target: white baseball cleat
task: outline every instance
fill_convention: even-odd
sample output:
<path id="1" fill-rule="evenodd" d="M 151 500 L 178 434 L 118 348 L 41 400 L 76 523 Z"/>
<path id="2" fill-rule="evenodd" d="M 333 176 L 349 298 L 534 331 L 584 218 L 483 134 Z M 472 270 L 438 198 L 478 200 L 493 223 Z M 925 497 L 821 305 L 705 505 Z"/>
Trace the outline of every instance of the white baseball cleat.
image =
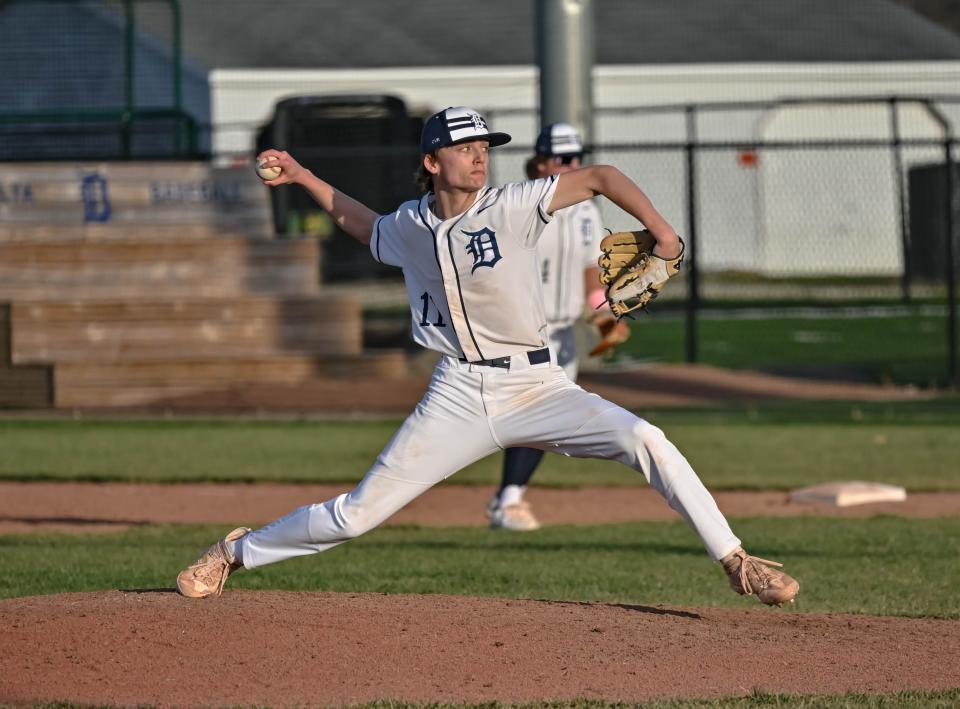
<path id="1" fill-rule="evenodd" d="M 490 521 L 490 529 L 504 529 L 514 531 L 532 531 L 540 528 L 540 524 L 532 512 L 530 504 L 524 501 L 504 506 L 500 506 L 498 498 L 494 497 L 487 506 L 486 513 Z"/>
<path id="2" fill-rule="evenodd" d="M 182 595 L 192 598 L 203 598 L 211 596 L 220 596 L 228 576 L 234 571 L 242 567 L 236 557 L 228 552 L 226 542 L 238 540 L 250 532 L 250 528 L 240 527 L 232 531 L 222 540 L 210 546 L 198 560 L 177 575 L 177 588 Z"/>
<path id="3" fill-rule="evenodd" d="M 787 574 L 772 567 L 783 567 L 779 562 L 766 560 L 748 555 L 740 546 L 719 561 L 727 574 L 732 589 L 740 595 L 753 595 L 766 605 L 780 605 L 793 602 L 799 590 L 799 582 Z"/>

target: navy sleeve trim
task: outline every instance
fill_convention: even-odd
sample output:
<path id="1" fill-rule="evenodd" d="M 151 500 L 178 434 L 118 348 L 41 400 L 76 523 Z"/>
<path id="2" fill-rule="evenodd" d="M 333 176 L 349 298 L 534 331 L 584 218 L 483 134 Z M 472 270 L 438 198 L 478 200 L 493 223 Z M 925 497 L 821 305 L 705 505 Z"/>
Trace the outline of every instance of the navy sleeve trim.
<path id="1" fill-rule="evenodd" d="M 542 207 L 542 199 L 537 206 L 538 215 L 543 223 L 546 224 L 550 222 L 550 218 L 544 211 Z M 553 183 L 558 179 L 558 175 L 551 175 L 548 179 Z"/>
<path id="2" fill-rule="evenodd" d="M 375 224 L 375 232 L 376 250 L 376 254 L 375 258 L 379 263 L 383 263 L 380 254 L 380 247 L 381 239 L 380 228 L 380 224 L 384 217 L 382 216 L 378 218 Z"/>

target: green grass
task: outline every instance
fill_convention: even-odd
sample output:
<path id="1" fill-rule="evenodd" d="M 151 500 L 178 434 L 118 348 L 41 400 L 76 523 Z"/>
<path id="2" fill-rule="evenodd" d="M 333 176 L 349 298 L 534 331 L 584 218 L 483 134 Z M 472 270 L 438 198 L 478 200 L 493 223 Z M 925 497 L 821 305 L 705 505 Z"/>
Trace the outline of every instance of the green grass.
<path id="1" fill-rule="evenodd" d="M 811 303 L 757 299 L 713 301 L 703 304 L 697 315 L 697 362 L 720 367 L 837 378 L 941 388 L 949 385 L 947 310 L 944 300 L 918 300 L 907 306 L 899 300 L 874 299 Z M 672 300 L 655 302 L 649 313 L 637 315 L 631 323 L 632 337 L 608 357 L 613 363 L 658 362 L 678 363 L 687 361 L 687 325 L 682 303 Z M 401 308 L 365 308 L 365 317 L 396 321 L 398 330 L 403 331 L 410 313 Z M 817 317 L 799 317 L 798 312 L 807 305 L 806 309 L 817 308 Z M 826 285 L 835 285 L 836 279 L 827 279 Z M 844 309 L 853 310 L 845 317 Z"/>
<path id="2" fill-rule="evenodd" d="M 812 319 L 785 316 L 750 319 L 723 318 L 721 313 L 706 311 L 698 320 L 698 362 L 725 368 L 820 374 L 833 370 L 849 376 L 860 376 L 875 382 L 892 382 L 926 387 L 946 385 L 948 368 L 947 321 L 945 316 L 921 314 L 852 318 L 827 317 Z M 621 361 L 628 360 L 682 362 L 686 359 L 685 318 L 672 313 L 653 311 L 631 323 L 632 337 L 617 349 L 616 358 Z"/>
<path id="3" fill-rule="evenodd" d="M 697 361 L 724 368 L 762 370 L 813 376 L 855 377 L 878 383 L 890 382 L 928 387 L 943 387 L 949 384 L 947 308 L 944 299 L 917 300 L 907 306 L 897 299 L 881 299 L 811 302 L 770 298 L 749 300 L 729 300 L 704 302 L 697 314 Z M 655 302 L 647 314 L 639 314 L 631 323 L 632 337 L 611 356 L 612 361 L 686 362 L 687 325 L 682 303 L 675 299 Z M 365 316 L 395 320 L 401 329 L 410 314 L 398 308 L 365 309 Z M 808 312 L 816 307 L 816 317 L 800 316 L 803 309 Z M 837 285 L 837 279 L 825 279 L 824 286 Z"/>
<path id="4" fill-rule="evenodd" d="M 343 422 L 183 421 L 9 421 L 0 422 L 0 478 L 13 479 L 129 480 L 146 481 L 262 481 L 339 482 L 357 480 L 366 471 L 399 424 L 396 420 Z"/>
<path id="5" fill-rule="evenodd" d="M 350 483 L 360 479 L 399 424 L 398 420 L 367 421 L 59 420 L 28 421 L 0 420 L 0 480 L 161 481 L 274 481 L 308 483 Z M 960 468 L 957 464 L 960 434 L 960 399 L 900 404 L 841 404 L 743 406 L 722 410 L 639 412 L 664 429 L 712 489 L 784 489 L 838 479 L 869 479 L 901 485 L 911 490 L 960 490 Z M 638 485 L 644 482 L 635 472 L 610 461 L 574 459 L 548 455 L 534 481 L 543 486 Z M 498 480 L 502 455 L 495 454 L 466 468 L 449 480 L 456 484 L 493 484 Z"/>
<path id="6" fill-rule="evenodd" d="M 553 527 L 523 535 L 503 535 L 482 528 L 434 529 L 383 527 L 330 551 L 238 574 L 230 580 L 233 588 L 466 595 L 624 603 L 756 608 L 756 601 L 733 595 L 717 565 L 710 563 L 697 538 L 682 522 L 652 522 L 586 527 Z M 753 554 L 785 562 L 787 570 L 802 580 L 801 596 L 790 610 L 926 617 L 960 618 L 956 590 L 960 585 L 960 560 L 955 541 L 960 538 L 960 518 L 916 519 L 878 517 L 865 520 L 823 518 L 733 519 L 731 524 Z M 176 573 L 226 530 L 222 528 L 189 526 L 138 527 L 121 533 L 89 535 L 35 534 L 0 536 L 0 556 L 4 561 L 4 574 L 0 576 L 0 597 L 114 589 L 171 589 Z"/>

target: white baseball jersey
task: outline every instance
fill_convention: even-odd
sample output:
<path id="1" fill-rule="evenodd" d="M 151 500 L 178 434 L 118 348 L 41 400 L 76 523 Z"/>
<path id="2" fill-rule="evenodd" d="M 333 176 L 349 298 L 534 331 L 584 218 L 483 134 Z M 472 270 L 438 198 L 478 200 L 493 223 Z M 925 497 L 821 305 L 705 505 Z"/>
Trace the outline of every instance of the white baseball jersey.
<path id="1" fill-rule="evenodd" d="M 546 318 L 551 327 L 569 327 L 582 315 L 585 301 L 584 269 L 597 266 L 599 252 L 599 240 L 602 228 L 599 210 L 591 201 L 585 201 L 555 212 L 551 223 L 545 227 L 537 248 L 541 264 L 541 277 Z"/>
<path id="2" fill-rule="evenodd" d="M 480 190 L 474 204 L 463 213 L 442 221 L 429 209 L 429 196 L 403 203 L 396 211 L 376 220 L 369 248 L 377 261 L 402 268 L 408 293 L 415 341 L 428 349 L 472 361 L 489 360 L 544 347 L 546 343 L 546 319 L 541 291 L 537 241 L 552 218 L 546 211 L 555 193 L 556 176 Z"/>

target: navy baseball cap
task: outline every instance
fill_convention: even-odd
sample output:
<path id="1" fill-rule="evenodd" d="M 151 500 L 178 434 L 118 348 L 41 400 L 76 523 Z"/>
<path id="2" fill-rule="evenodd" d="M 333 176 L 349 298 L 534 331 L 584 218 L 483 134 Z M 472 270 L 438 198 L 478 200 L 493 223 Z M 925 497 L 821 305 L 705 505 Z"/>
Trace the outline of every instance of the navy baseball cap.
<path id="1" fill-rule="evenodd" d="M 421 134 L 421 152 L 426 155 L 440 148 L 474 140 L 487 140 L 491 148 L 511 142 L 511 135 L 500 132 L 490 132 L 485 119 L 475 110 L 464 107 L 450 107 L 433 115 L 426 121 Z"/>
<path id="2" fill-rule="evenodd" d="M 545 126 L 538 136 L 535 145 L 535 151 L 538 155 L 551 156 L 581 155 L 586 151 L 583 146 L 581 138 L 577 130 L 570 124 L 559 122 Z"/>

